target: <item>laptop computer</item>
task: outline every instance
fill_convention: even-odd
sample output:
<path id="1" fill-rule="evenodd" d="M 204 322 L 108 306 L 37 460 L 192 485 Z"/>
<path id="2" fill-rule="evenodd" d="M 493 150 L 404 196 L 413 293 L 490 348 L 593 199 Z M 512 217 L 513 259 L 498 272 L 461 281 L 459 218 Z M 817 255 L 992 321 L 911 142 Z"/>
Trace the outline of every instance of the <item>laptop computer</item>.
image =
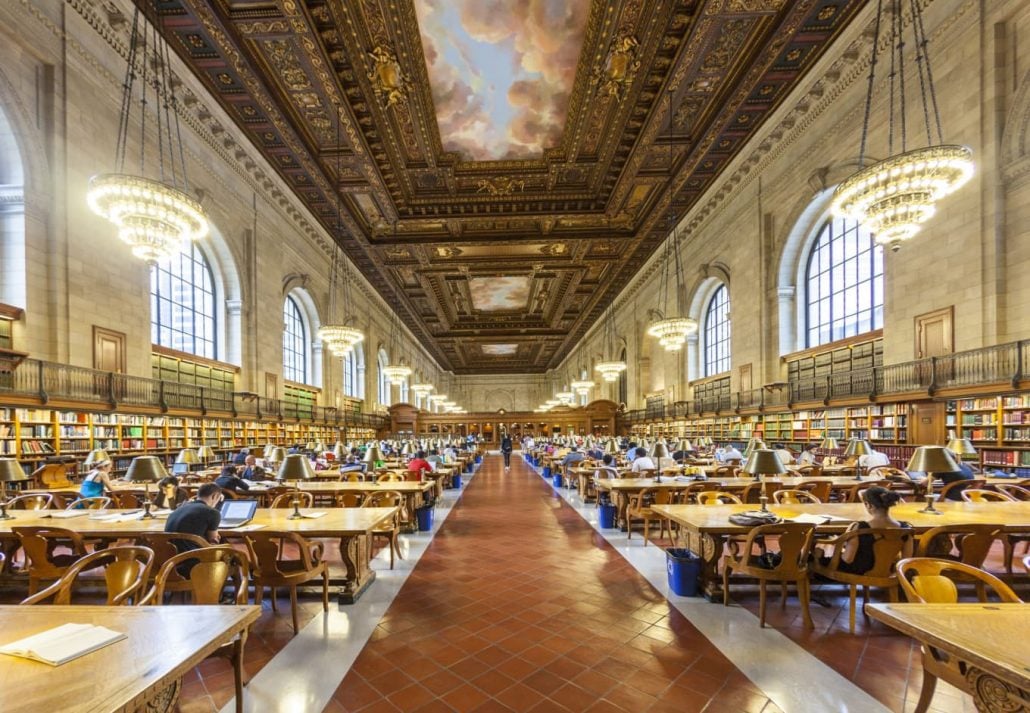
<path id="1" fill-rule="evenodd" d="M 241 526 L 249 522 L 255 515 L 258 504 L 258 500 L 224 500 L 220 507 L 221 517 L 219 528 L 233 528 Z"/>

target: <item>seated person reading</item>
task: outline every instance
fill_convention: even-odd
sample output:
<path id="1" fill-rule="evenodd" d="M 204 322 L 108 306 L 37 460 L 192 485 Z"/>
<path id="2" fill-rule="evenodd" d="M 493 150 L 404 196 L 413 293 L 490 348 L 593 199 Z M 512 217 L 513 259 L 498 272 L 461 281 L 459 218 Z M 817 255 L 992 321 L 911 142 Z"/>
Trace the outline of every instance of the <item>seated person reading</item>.
<path id="1" fill-rule="evenodd" d="M 220 543 L 218 528 L 221 521 L 221 515 L 218 507 L 224 497 L 219 486 L 213 483 L 206 483 L 200 487 L 196 498 L 182 505 L 169 515 L 165 523 L 164 532 L 193 534 L 199 536 L 214 544 Z M 197 545 L 188 541 L 177 540 L 174 545 L 181 552 L 197 549 Z"/>
<path id="2" fill-rule="evenodd" d="M 878 486 L 867 488 L 863 496 L 863 503 L 869 515 L 869 520 L 852 523 L 846 531 L 862 530 L 874 528 L 912 528 L 911 524 L 893 519 L 890 515 L 890 509 L 902 499 L 897 493 Z M 854 574 L 865 574 L 875 566 L 875 537 L 870 534 L 851 539 L 846 544 L 840 560 L 839 571 Z M 914 549 L 914 538 L 908 538 L 905 543 L 902 557 L 911 557 Z M 828 564 L 830 559 L 826 556 L 821 562 Z"/>
<path id="3" fill-rule="evenodd" d="M 179 479 L 173 476 L 169 476 L 162 479 L 158 482 L 158 492 L 153 503 L 154 507 L 158 509 L 168 509 L 175 510 L 187 501 L 188 497 L 185 491 L 179 488 Z"/>
<path id="4" fill-rule="evenodd" d="M 222 470 L 221 474 L 214 480 L 214 485 L 236 493 L 249 491 L 250 487 L 248 483 L 236 475 L 234 466 L 230 465 L 226 465 Z"/>

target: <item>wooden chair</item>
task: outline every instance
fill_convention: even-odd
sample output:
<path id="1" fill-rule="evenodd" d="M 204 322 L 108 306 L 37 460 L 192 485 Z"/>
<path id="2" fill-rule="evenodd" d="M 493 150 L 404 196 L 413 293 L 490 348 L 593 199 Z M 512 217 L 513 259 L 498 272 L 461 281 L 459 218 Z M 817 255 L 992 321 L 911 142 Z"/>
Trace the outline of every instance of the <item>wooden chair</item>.
<path id="1" fill-rule="evenodd" d="M 712 506 L 712 505 L 733 504 L 742 504 L 740 498 L 730 492 L 709 490 L 698 493 L 696 497 L 698 504 Z"/>
<path id="2" fill-rule="evenodd" d="M 54 497 L 52 493 L 35 493 L 33 494 L 27 494 L 11 498 L 7 503 L 7 510 L 31 510 L 35 511 L 51 509 L 53 505 Z"/>
<path id="3" fill-rule="evenodd" d="M 644 547 L 648 541 L 650 522 L 654 520 L 660 521 L 660 539 L 665 533 L 668 522 L 666 518 L 660 516 L 651 509 L 651 505 L 666 504 L 672 504 L 675 499 L 676 490 L 668 488 L 645 488 L 631 497 L 626 513 L 627 539 L 631 537 L 634 519 L 643 520 L 643 527 Z"/>
<path id="4" fill-rule="evenodd" d="M 738 477 L 741 469 L 733 465 L 724 465 L 716 468 L 713 475 L 714 478 L 729 478 Z"/>
<path id="5" fill-rule="evenodd" d="M 245 553 L 229 545 L 209 546 L 175 555 L 164 562 L 157 573 L 154 586 L 148 594 L 144 603 L 163 605 L 165 592 L 181 591 L 188 594 L 190 605 L 216 605 L 221 603 L 227 582 L 231 582 L 234 589 L 234 602 L 238 605 L 246 605 L 248 598 L 248 576 L 250 561 Z M 244 629 L 233 641 L 220 647 L 207 658 L 226 658 L 231 662 L 234 674 L 236 713 L 243 713 L 243 690 L 245 673 L 243 667 L 243 651 L 248 632 Z M 180 572 L 180 566 L 193 563 L 186 578 Z"/>
<path id="6" fill-rule="evenodd" d="M 960 500 L 962 491 L 968 488 L 977 489 L 981 489 L 985 487 L 986 483 L 986 479 L 971 479 L 969 480 L 961 480 L 952 482 L 945 485 L 939 490 L 939 501 L 952 500 Z M 952 497 L 953 494 L 958 497 Z"/>
<path id="7" fill-rule="evenodd" d="M 992 485 L 996 490 L 1007 495 L 1016 501 L 1030 501 L 1030 489 L 1020 485 L 1003 483 Z"/>
<path id="8" fill-rule="evenodd" d="M 388 491 L 370 493 L 360 507 L 396 507 L 397 511 L 392 515 L 382 520 L 372 528 L 372 535 L 373 541 L 376 536 L 386 537 L 389 543 L 390 551 L 390 569 L 394 568 L 395 556 L 402 559 L 399 551 L 398 540 L 400 529 L 400 516 L 404 503 L 404 497 L 398 492 Z M 369 548 L 369 557 L 371 557 L 371 548 Z"/>
<path id="9" fill-rule="evenodd" d="M 626 477 L 641 479 L 654 479 L 656 473 L 656 469 L 642 469 L 634 473 L 629 473 Z"/>
<path id="10" fill-rule="evenodd" d="M 30 596 L 36 593 L 40 582 L 46 580 L 59 580 L 74 563 L 87 554 L 83 538 L 79 533 L 65 528 L 32 526 L 28 527 L 13 526 L 12 531 L 18 538 L 25 554 L 24 566 L 29 578 L 28 592 Z M 59 554 L 55 551 L 60 547 L 70 550 L 68 554 Z"/>
<path id="11" fill-rule="evenodd" d="M 155 554 L 149 548 L 137 546 L 118 546 L 96 551 L 77 560 L 67 568 L 59 580 L 46 588 L 22 601 L 21 605 L 34 605 L 52 598 L 52 605 L 70 605 L 72 592 L 75 581 L 82 572 L 103 567 L 107 595 L 106 606 L 126 605 L 131 598 L 138 605 L 143 593 Z"/>
<path id="12" fill-rule="evenodd" d="M 823 564 L 819 558 L 814 558 L 811 567 L 813 572 L 829 579 L 849 586 L 849 631 L 854 634 L 857 591 L 859 585 L 863 586 L 863 602 L 867 603 L 869 587 L 887 588 L 890 601 L 897 601 L 897 575 L 894 568 L 895 563 L 905 554 L 904 550 L 913 537 L 912 530 L 907 528 L 866 528 L 848 531 L 836 538 L 823 542 L 834 547 L 829 563 Z M 870 570 L 861 574 L 840 571 L 841 557 L 849 541 L 861 536 L 873 536 L 874 565 Z"/>
<path id="13" fill-rule="evenodd" d="M 97 497 L 80 498 L 68 504 L 64 509 L 69 510 L 84 509 L 99 510 L 108 509 L 112 502 L 111 498 L 103 496 L 95 496 Z"/>
<path id="14" fill-rule="evenodd" d="M 309 492 L 291 491 L 279 494 L 273 499 L 269 505 L 270 509 L 292 509 L 294 500 L 299 501 L 299 507 L 306 508 L 313 507 L 314 501 L 313 494 Z"/>
<path id="15" fill-rule="evenodd" d="M 783 488 L 782 482 L 777 480 L 767 480 L 763 481 L 754 481 L 746 485 L 743 490 L 740 497 L 743 503 L 747 504 L 760 502 L 760 498 L 763 494 L 768 498 L 773 498 L 776 491 Z"/>
<path id="16" fill-rule="evenodd" d="M 933 528 L 923 533 L 920 537 L 914 554 L 916 557 L 931 558 L 960 563 L 981 570 L 996 540 L 1000 540 L 1005 548 L 1007 562 L 1011 562 L 1011 549 L 1008 542 L 1008 538 L 1001 525 L 987 524 L 961 524 Z M 979 589 L 983 585 L 978 582 L 974 582 Z"/>
<path id="17" fill-rule="evenodd" d="M 896 567 L 899 582 L 909 602 L 922 603 L 958 603 L 958 592 L 954 579 L 975 580 L 980 601 L 988 602 L 986 591 L 989 586 L 1001 602 L 1017 603 L 1022 602 L 1008 585 L 992 575 L 977 568 L 957 562 L 921 557 L 900 560 Z M 971 694 L 962 664 L 953 657 L 925 644 L 921 648 L 923 668 L 923 682 L 915 713 L 924 713 L 930 708 L 938 678 Z"/>
<path id="18" fill-rule="evenodd" d="M 832 486 L 830 482 L 826 481 L 807 480 L 800 483 L 796 486 L 796 490 L 802 490 L 806 491 L 819 500 L 819 502 L 830 502 L 832 493 Z"/>
<path id="19" fill-rule="evenodd" d="M 710 483 L 703 481 L 697 481 L 686 486 L 683 490 L 679 491 L 679 503 L 684 504 L 696 504 L 698 495 L 703 492 L 717 491 L 721 489 L 719 483 Z"/>
<path id="20" fill-rule="evenodd" d="M 167 561 L 180 554 L 176 541 L 182 541 L 191 543 L 199 549 L 210 547 L 210 543 L 202 537 L 186 533 L 149 532 L 139 535 L 135 540 L 135 544 L 150 548 L 154 553 L 154 561 L 151 569 L 152 585 L 156 585 L 156 579 L 162 568 Z M 167 575 L 165 585 L 165 591 L 189 591 L 190 585 L 187 578 L 174 571 Z"/>
<path id="21" fill-rule="evenodd" d="M 375 482 L 379 483 L 386 482 L 399 482 L 403 480 L 403 477 L 396 473 L 392 472 L 388 472 L 380 474 L 376 477 Z"/>
<path id="22" fill-rule="evenodd" d="M 964 501 L 969 502 L 1013 502 L 1014 498 L 1003 492 L 991 490 L 974 488 L 967 488 L 961 491 L 961 496 Z"/>
<path id="23" fill-rule="evenodd" d="M 791 504 L 819 503 L 823 502 L 809 491 L 800 489 L 784 489 L 773 492 L 773 500 L 778 504 Z"/>
<path id="24" fill-rule="evenodd" d="M 261 605 L 265 586 L 271 587 L 273 610 L 277 610 L 276 599 L 276 588 L 282 586 L 289 587 L 293 628 L 295 633 L 299 630 L 297 607 L 297 587 L 319 576 L 323 579 L 323 609 L 328 612 L 329 582 L 329 572 L 327 564 L 323 558 L 323 547 L 321 543 L 312 544 L 295 532 L 253 531 L 245 533 L 245 537 L 252 564 L 253 583 L 255 588 L 255 604 Z M 292 543 L 298 550 L 298 559 L 287 559 L 283 557 L 286 543 Z"/>
<path id="25" fill-rule="evenodd" d="M 796 470 L 801 477 L 812 478 L 821 477 L 823 472 L 823 466 L 818 464 L 811 464 L 797 467 Z"/>
<path id="26" fill-rule="evenodd" d="M 114 504 L 117 509 L 135 509 L 143 507 L 146 495 L 144 491 L 132 491 L 124 490 L 111 492 L 110 496 Z"/>
<path id="27" fill-rule="evenodd" d="M 736 572 L 759 580 L 759 613 L 760 627 L 764 628 L 766 616 L 766 588 L 768 582 L 780 582 L 782 589 L 782 601 L 785 606 L 788 582 L 795 581 L 801 605 L 805 627 L 814 628 L 810 613 L 810 587 L 808 577 L 808 563 L 814 529 L 814 525 L 802 523 L 780 523 L 755 527 L 750 530 L 738 554 L 726 554 L 723 559 L 723 595 L 724 605 L 729 605 L 729 585 L 731 572 Z M 774 567 L 762 567 L 753 553 L 758 543 L 771 541 L 767 538 L 774 538 L 778 541 L 780 558 Z M 760 548 L 765 551 L 764 543 Z"/>
<path id="28" fill-rule="evenodd" d="M 858 503 L 862 502 L 860 494 L 871 487 L 883 487 L 889 489 L 891 482 L 887 480 L 864 480 L 858 481 L 846 491 L 842 499 L 843 502 L 854 503 Z"/>
<path id="29" fill-rule="evenodd" d="M 348 472 L 346 475 L 346 482 L 363 482 L 363 473 L 355 471 L 353 472 Z"/>
<path id="30" fill-rule="evenodd" d="M 336 495 L 335 502 L 335 507 L 361 507 L 364 498 L 364 494 L 359 492 L 341 492 Z"/>

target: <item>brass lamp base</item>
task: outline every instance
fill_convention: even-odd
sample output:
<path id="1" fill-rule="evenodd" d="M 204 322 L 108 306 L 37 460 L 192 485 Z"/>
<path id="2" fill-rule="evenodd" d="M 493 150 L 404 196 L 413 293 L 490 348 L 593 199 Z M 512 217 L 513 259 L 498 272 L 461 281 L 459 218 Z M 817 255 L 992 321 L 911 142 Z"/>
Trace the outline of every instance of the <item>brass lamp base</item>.
<path id="1" fill-rule="evenodd" d="M 294 509 L 293 513 L 290 514 L 287 519 L 290 520 L 294 520 L 303 519 L 303 515 L 299 512 L 299 500 L 294 499 L 292 502 Z"/>
<path id="2" fill-rule="evenodd" d="M 6 502 L 0 505 L 0 520 L 6 520 L 17 519 L 13 516 L 7 513 L 7 506 Z"/>
<path id="3" fill-rule="evenodd" d="M 926 494 L 927 506 L 917 512 L 924 514 L 932 514 L 939 515 L 943 513 L 935 508 L 935 503 L 940 496 L 936 494 Z"/>

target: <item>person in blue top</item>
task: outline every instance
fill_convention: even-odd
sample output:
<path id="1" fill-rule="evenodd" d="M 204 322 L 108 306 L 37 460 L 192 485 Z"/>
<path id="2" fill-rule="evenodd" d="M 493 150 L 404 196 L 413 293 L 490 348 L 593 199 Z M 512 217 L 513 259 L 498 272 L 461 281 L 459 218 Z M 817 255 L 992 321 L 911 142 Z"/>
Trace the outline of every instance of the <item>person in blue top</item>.
<path id="1" fill-rule="evenodd" d="M 112 485 L 110 479 L 110 475 L 112 468 L 112 462 L 109 460 L 102 460 L 93 464 L 93 469 L 86 475 L 81 484 L 80 489 L 80 497 L 85 498 L 99 497 L 103 496 L 105 491 L 112 491 Z"/>

